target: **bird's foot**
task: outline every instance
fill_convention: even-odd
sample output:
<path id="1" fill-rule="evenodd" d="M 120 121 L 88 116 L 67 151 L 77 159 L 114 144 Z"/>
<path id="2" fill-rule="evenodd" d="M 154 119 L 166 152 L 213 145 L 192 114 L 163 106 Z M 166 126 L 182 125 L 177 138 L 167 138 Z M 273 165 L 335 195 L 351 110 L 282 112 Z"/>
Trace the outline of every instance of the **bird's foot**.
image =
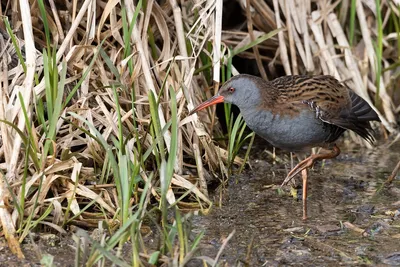
<path id="1" fill-rule="evenodd" d="M 289 173 L 282 184 L 282 186 L 287 185 L 293 178 L 295 176 L 304 170 L 312 167 L 316 161 L 325 159 L 329 159 L 337 157 L 340 153 L 341 152 L 339 148 L 335 145 L 334 145 L 332 149 L 332 150 L 327 153 L 315 154 L 310 156 L 295 166 Z"/>
<path id="2" fill-rule="evenodd" d="M 300 173 L 305 169 L 309 168 L 313 166 L 316 160 L 316 158 L 312 156 L 317 156 L 315 155 L 311 155 L 311 156 L 302 161 L 293 168 L 289 173 L 285 179 L 282 184 L 282 186 L 287 185 L 296 175 Z"/>

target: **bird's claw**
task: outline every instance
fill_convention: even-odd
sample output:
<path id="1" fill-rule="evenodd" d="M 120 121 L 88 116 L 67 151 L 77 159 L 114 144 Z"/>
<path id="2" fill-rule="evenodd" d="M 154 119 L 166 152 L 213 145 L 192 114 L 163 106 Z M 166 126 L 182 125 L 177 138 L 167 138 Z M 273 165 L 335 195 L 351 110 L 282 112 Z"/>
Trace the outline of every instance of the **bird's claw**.
<path id="1" fill-rule="evenodd" d="M 296 170 L 296 171 L 292 173 L 292 172 L 294 169 L 287 175 L 287 176 L 281 185 L 282 186 L 284 186 L 288 184 L 296 175 L 302 171 L 303 170 Z"/>

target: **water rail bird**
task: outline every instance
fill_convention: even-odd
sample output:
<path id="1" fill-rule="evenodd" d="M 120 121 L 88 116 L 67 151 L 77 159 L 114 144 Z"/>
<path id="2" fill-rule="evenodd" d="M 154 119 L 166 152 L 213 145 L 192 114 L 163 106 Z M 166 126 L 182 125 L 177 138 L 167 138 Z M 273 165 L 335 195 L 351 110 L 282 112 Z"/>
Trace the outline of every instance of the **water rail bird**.
<path id="1" fill-rule="evenodd" d="M 289 172 L 282 185 L 286 184 L 296 175 L 301 173 L 303 181 L 303 219 L 307 219 L 307 184 L 308 168 L 312 167 L 316 161 L 335 158 L 341 153 L 335 142 L 346 130 L 351 130 L 370 142 L 374 140 L 370 121 L 379 121 L 379 117 L 366 101 L 332 76 L 325 75 L 311 76 L 301 75 L 285 76 L 269 81 L 250 75 L 242 74 L 233 77 L 224 84 L 216 95 L 198 106 L 189 113 L 190 115 L 212 105 L 223 102 L 235 105 L 239 108 L 248 127 L 275 147 L 299 154 L 303 153 L 313 147 L 322 147 L 328 151 L 310 156 L 299 163 Z"/>

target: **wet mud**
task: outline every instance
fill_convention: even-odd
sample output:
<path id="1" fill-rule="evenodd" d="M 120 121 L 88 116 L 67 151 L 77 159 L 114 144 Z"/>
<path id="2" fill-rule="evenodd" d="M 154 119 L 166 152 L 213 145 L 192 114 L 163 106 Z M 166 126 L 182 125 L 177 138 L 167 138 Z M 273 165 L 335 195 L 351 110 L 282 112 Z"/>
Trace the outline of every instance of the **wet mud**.
<path id="1" fill-rule="evenodd" d="M 302 221 L 302 206 L 301 195 L 296 199 L 290 196 L 288 188 L 280 188 L 281 184 L 289 170 L 289 165 L 281 163 L 273 164 L 269 155 L 259 150 L 251 159 L 252 168 L 231 179 L 228 186 L 223 190 L 220 207 L 215 207 L 209 215 L 195 218 L 194 228 L 205 232 L 199 254 L 215 258 L 225 239 L 235 230 L 233 235 L 222 252 L 219 259 L 228 266 L 360 266 L 368 265 L 400 266 L 400 180 L 398 176 L 390 186 L 381 187 L 400 158 L 400 146 L 396 145 L 387 150 L 387 146 L 381 146 L 371 150 L 365 149 L 343 149 L 342 154 L 336 159 L 326 161 L 323 166 L 319 163 L 309 172 L 308 217 L 306 221 Z M 200 261 L 191 261 L 193 267 Z M 216 194 L 215 201 L 221 196 Z"/>

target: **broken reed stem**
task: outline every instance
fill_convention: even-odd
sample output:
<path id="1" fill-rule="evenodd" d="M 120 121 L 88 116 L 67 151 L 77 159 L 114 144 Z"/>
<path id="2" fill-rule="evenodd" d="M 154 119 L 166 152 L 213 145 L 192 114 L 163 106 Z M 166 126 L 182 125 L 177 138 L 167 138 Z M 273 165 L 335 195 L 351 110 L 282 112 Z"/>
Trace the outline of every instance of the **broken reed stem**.
<path id="1" fill-rule="evenodd" d="M 199 179 L 199 183 L 200 191 L 208 198 L 209 194 L 208 196 L 207 182 L 204 176 L 204 172 L 203 167 L 202 160 L 199 147 L 197 144 L 193 144 L 193 148 L 194 156 L 196 163 L 197 168 L 197 172 Z"/>
<path id="2" fill-rule="evenodd" d="M 222 244 L 220 249 L 219 250 L 215 259 L 214 260 L 214 264 L 211 266 L 213 267 L 217 266 L 217 264 L 221 255 L 222 255 L 222 253 L 227 245 L 229 241 L 234 235 L 236 231 L 237 230 L 233 230 L 228 236 L 227 238 L 223 240 L 223 244 Z"/>
<path id="3" fill-rule="evenodd" d="M 388 185 L 392 183 L 400 169 L 400 161 L 399 161 L 393 170 L 391 174 L 385 182 L 386 185 Z"/>

